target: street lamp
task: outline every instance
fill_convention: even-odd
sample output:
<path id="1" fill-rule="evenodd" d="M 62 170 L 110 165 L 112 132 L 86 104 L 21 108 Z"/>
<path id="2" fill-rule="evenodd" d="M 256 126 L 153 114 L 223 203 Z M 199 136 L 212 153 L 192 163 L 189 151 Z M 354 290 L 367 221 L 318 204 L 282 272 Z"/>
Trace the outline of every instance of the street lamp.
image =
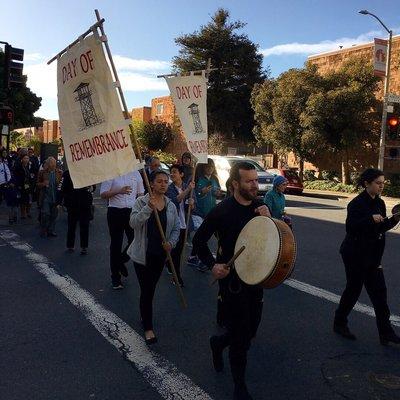
<path id="1" fill-rule="evenodd" d="M 363 15 L 369 15 L 375 18 L 383 27 L 387 31 L 389 35 L 388 46 L 388 52 L 386 62 L 386 69 L 384 87 L 383 106 L 381 126 L 380 146 L 379 151 L 378 168 L 382 170 L 384 165 L 385 143 L 385 133 L 387 117 L 387 95 L 389 90 L 390 68 L 391 51 L 392 37 L 392 30 L 389 30 L 386 26 L 380 19 L 380 18 L 366 10 L 360 10 L 359 13 Z"/>

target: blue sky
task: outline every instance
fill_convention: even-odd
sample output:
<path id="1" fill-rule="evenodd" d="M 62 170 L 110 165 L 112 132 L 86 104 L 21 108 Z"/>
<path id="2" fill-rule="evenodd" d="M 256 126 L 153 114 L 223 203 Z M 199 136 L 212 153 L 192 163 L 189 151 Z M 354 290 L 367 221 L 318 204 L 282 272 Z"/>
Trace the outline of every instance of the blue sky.
<path id="1" fill-rule="evenodd" d="M 169 94 L 164 80 L 156 78 L 157 74 L 170 72 L 170 60 L 179 52 L 173 39 L 184 33 L 190 33 L 207 23 L 219 7 L 228 8 L 234 21 L 239 19 L 248 24 L 243 30 L 259 47 L 264 57 L 264 65 L 270 67 L 273 76 L 277 76 L 282 72 L 292 67 L 302 67 L 308 55 L 337 49 L 341 44 L 345 47 L 370 41 L 375 37 L 387 37 L 379 23 L 371 17 L 357 14 L 358 10 L 367 9 L 381 18 L 387 26 L 400 34 L 400 17 L 393 0 L 301 0 L 283 1 L 275 0 L 185 1 L 181 0 L 167 1 L 105 0 L 101 1 L 83 0 L 56 1 L 44 0 L 13 0 L 9 7 L 10 13 L 0 13 L 0 39 L 25 50 L 24 73 L 28 74 L 28 85 L 35 93 L 43 98 L 41 108 L 35 115 L 57 120 L 56 65 L 47 66 L 46 61 L 69 44 L 95 22 L 94 8 L 98 8 L 105 21 L 105 28 L 118 70 L 129 109 L 150 104 L 151 98 Z"/>

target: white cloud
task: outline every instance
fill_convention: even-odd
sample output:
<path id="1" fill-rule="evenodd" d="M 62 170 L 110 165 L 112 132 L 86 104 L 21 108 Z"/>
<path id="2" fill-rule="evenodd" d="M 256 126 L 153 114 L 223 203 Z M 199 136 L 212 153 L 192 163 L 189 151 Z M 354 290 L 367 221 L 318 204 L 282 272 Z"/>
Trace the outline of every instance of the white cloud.
<path id="1" fill-rule="evenodd" d="M 347 48 L 356 45 L 371 42 L 374 37 L 378 37 L 385 38 L 387 35 L 381 31 L 372 31 L 362 34 L 355 38 L 338 38 L 340 39 L 322 41 L 317 43 L 300 43 L 296 42 L 278 45 L 261 50 L 260 53 L 266 57 L 274 55 L 274 56 L 285 55 L 295 55 L 293 54 L 307 55 L 316 54 L 330 51 L 339 50 L 340 46 Z M 392 31 L 396 33 L 400 31 L 400 29 L 398 27 Z"/>
<path id="2" fill-rule="evenodd" d="M 168 89 L 167 85 L 164 79 L 137 73 L 129 72 L 119 72 L 119 78 L 121 82 L 122 88 L 127 91 L 137 92 L 154 91 L 160 90 L 161 91 L 167 91 Z"/>
<path id="3" fill-rule="evenodd" d="M 42 54 L 38 53 L 27 53 L 29 54 L 24 54 L 24 62 L 29 62 L 27 63 L 34 62 L 43 61 L 44 58 Z"/>
<path id="4" fill-rule="evenodd" d="M 151 72 L 164 71 L 168 71 L 172 68 L 170 62 L 156 60 L 152 60 L 134 59 L 117 55 L 113 57 L 113 59 L 117 70 L 143 71 Z"/>
<path id="5" fill-rule="evenodd" d="M 159 74 L 168 73 L 171 69 L 171 65 L 168 61 L 152 60 L 134 59 L 117 55 L 113 57 L 116 66 L 123 90 L 127 92 L 168 91 L 166 83 L 164 79 L 155 77 Z M 57 90 L 57 82 L 56 61 L 47 66 L 45 58 L 38 53 L 33 53 L 25 56 L 27 63 L 24 67 L 24 73 L 28 78 L 27 84 L 32 91 L 42 98 L 42 106 L 36 114 L 48 118 L 58 119 L 56 110 Z"/>
<path id="6" fill-rule="evenodd" d="M 56 66 L 55 62 L 49 65 L 45 63 L 41 63 L 24 66 L 24 74 L 26 74 L 28 79 L 27 84 L 30 89 L 39 96 L 43 98 L 50 98 L 55 99 L 57 96 L 57 83 Z"/>

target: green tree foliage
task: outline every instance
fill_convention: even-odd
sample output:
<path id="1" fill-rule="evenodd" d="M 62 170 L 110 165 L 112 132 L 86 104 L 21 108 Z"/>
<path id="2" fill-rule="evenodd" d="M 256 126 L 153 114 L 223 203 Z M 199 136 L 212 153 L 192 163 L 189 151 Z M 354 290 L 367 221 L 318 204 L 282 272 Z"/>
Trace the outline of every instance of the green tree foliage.
<path id="1" fill-rule="evenodd" d="M 325 144 L 331 155 L 341 158 L 342 166 L 342 182 L 347 185 L 350 181 L 349 152 L 355 150 L 362 151 L 366 144 L 372 146 L 379 138 L 379 116 L 377 112 L 378 102 L 375 95 L 378 87 L 379 78 L 374 76 L 372 64 L 367 59 L 357 57 L 349 59 L 339 69 L 324 76 L 322 90 L 311 94 L 307 102 L 307 106 L 301 117 L 301 124 L 310 135 L 320 137 L 321 143 Z"/>
<path id="2" fill-rule="evenodd" d="M 302 168 L 302 161 L 310 161 L 317 165 L 321 157 L 342 159 L 342 180 L 345 185 L 350 182 L 349 154 L 373 147 L 379 137 L 379 116 L 376 110 L 379 104 L 375 96 L 379 79 L 374 77 L 371 64 L 363 58 L 353 58 L 344 63 L 339 69 L 323 76 L 319 74 L 315 66 L 309 65 L 302 69 L 293 69 L 283 73 L 275 80 L 268 80 L 254 88 L 252 96 L 252 103 L 257 123 L 255 130 L 256 137 L 260 141 L 272 142 L 278 152 L 292 151 L 298 158 Z"/>
<path id="3" fill-rule="evenodd" d="M 300 174 L 302 177 L 304 161 L 311 160 L 313 155 L 318 147 L 318 138 L 314 135 L 304 129 L 300 122 L 302 114 L 306 107 L 310 95 L 321 88 L 321 79 L 317 73 L 315 67 L 311 66 L 310 67 L 301 69 L 291 69 L 280 75 L 278 79 L 274 80 L 266 80 L 264 83 L 255 85 L 252 95 L 251 102 L 255 113 L 255 117 L 257 124 L 254 130 L 255 135 L 259 142 L 263 143 L 268 142 L 272 143 L 274 147 L 277 151 L 282 153 L 293 152 L 300 162 Z"/>
<path id="4" fill-rule="evenodd" d="M 168 124 L 159 120 L 155 119 L 150 121 L 146 123 L 139 121 L 134 121 L 132 125 L 142 151 L 142 152 L 157 151 L 159 150 L 162 151 L 166 148 L 173 138 L 174 133 L 172 127 Z"/>
<path id="5" fill-rule="evenodd" d="M 2 67 L 0 70 L 0 103 L 8 104 L 10 106 L 14 109 L 14 124 L 12 128 L 18 128 L 31 126 L 35 126 L 35 118 L 33 114 L 40 108 L 42 99 L 34 94 L 26 85 L 27 76 L 24 76 L 25 82 L 23 86 L 16 88 L 11 88 L 8 92 L 3 88 L 4 71 L 3 67 L 4 63 L 4 52 L 0 50 L 0 64 Z"/>
<path id="6" fill-rule="evenodd" d="M 11 150 L 16 150 L 19 148 L 27 147 L 28 143 L 23 133 L 17 132 L 18 131 L 13 131 L 11 132 L 10 133 L 10 146 Z"/>
<path id="7" fill-rule="evenodd" d="M 34 153 L 37 155 L 41 154 L 40 153 L 40 150 L 42 142 L 38 139 L 38 138 L 34 137 L 32 139 L 31 138 L 27 144 L 27 146 L 34 149 Z"/>
<path id="8" fill-rule="evenodd" d="M 250 103 L 250 97 L 254 84 L 262 82 L 266 74 L 262 67 L 263 56 L 258 53 L 258 46 L 251 41 L 247 35 L 238 32 L 246 25 L 240 21 L 230 22 L 229 17 L 229 11 L 220 8 L 214 15 L 209 23 L 191 34 L 185 34 L 175 39 L 176 44 L 180 47 L 178 56 L 174 57 L 173 61 L 174 69 L 178 72 L 204 69 L 208 59 L 211 59 L 212 67 L 218 69 L 210 74 L 209 78 L 208 101 L 208 122 L 210 135 L 221 134 L 227 138 L 235 137 L 239 139 L 254 140 L 252 130 L 254 123 L 254 116 Z"/>

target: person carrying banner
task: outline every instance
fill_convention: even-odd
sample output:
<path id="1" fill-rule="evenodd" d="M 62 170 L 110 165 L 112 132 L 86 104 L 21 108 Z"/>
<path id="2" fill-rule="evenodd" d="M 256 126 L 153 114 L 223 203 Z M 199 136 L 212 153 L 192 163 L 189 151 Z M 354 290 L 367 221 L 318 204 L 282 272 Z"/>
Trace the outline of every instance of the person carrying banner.
<path id="1" fill-rule="evenodd" d="M 41 237 L 56 237 L 55 228 L 56 220 L 58 215 L 57 194 L 58 187 L 62 177 L 62 171 L 57 168 L 55 157 L 48 157 L 45 162 L 42 170 L 39 171 L 37 182 L 37 187 L 39 191 L 38 202 L 40 210 Z"/>
<path id="2" fill-rule="evenodd" d="M 128 250 L 128 254 L 133 261 L 141 291 L 140 296 L 140 312 L 146 344 L 150 345 L 158 341 L 153 329 L 153 299 L 157 283 L 160 277 L 166 261 L 166 252 L 171 252 L 176 245 L 179 239 L 180 227 L 180 223 L 176 206 L 165 194 L 168 188 L 168 182 L 169 178 L 166 172 L 162 171 L 156 171 L 151 174 L 150 179 L 152 195 L 146 194 L 145 196 L 139 197 L 133 207 L 130 217 L 130 226 L 134 229 L 135 235 L 134 239 Z M 166 240 L 164 243 L 156 222 L 155 210 L 157 210 L 163 231 L 164 231 Z"/>
<path id="3" fill-rule="evenodd" d="M 108 200 L 107 219 L 110 237 L 110 263 L 112 286 L 114 290 L 123 289 L 121 276 L 128 277 L 128 271 L 125 264 L 129 259 L 126 253 L 126 250 L 133 240 L 134 236 L 134 232 L 129 223 L 129 218 L 137 197 L 143 195 L 144 190 L 142 177 L 138 171 L 132 171 L 126 174 L 102 183 L 100 189 L 100 197 Z M 122 252 L 124 233 L 126 235 L 128 243 L 124 251 Z"/>
<path id="4" fill-rule="evenodd" d="M 234 386 L 234 400 L 251 400 L 252 398 L 248 392 L 245 381 L 245 374 L 247 359 L 247 354 L 251 340 L 255 335 L 262 316 L 263 298 L 263 289 L 258 286 L 251 286 L 241 282 L 235 271 L 228 268 L 226 264 L 233 256 L 236 241 L 243 227 L 253 218 L 257 216 L 270 216 L 269 208 L 257 199 L 258 187 L 257 171 L 251 163 L 241 162 L 236 164 L 231 168 L 230 175 L 234 192 L 232 196 L 224 200 L 211 210 L 196 233 L 193 240 L 194 248 L 200 259 L 212 272 L 214 278 L 219 280 L 223 311 L 223 317 L 227 332 L 220 336 L 212 336 L 210 342 L 214 367 L 217 372 L 223 371 L 223 350 L 229 346 L 229 357 Z M 208 246 L 208 242 L 214 233 L 217 237 L 219 250 L 215 260 Z"/>
<path id="5" fill-rule="evenodd" d="M 184 243 L 186 228 L 186 212 L 189 206 L 193 207 L 194 203 L 194 199 L 189 197 L 191 192 L 195 185 L 193 181 L 188 184 L 183 182 L 184 174 L 184 166 L 177 164 L 173 164 L 170 168 L 171 173 L 170 176 L 172 182 L 169 186 L 166 194 L 168 198 L 170 198 L 177 208 L 180 224 L 180 233 L 178 242 L 176 246 L 172 251 L 171 254 L 178 278 L 179 284 L 183 287 L 183 282 L 180 271 L 181 263 L 181 255 L 184 248 Z M 184 204 L 186 199 L 189 204 Z M 169 273 L 171 273 L 169 266 L 168 267 Z"/>
<path id="6" fill-rule="evenodd" d="M 61 193 L 60 200 L 67 209 L 68 215 L 67 221 L 68 225 L 67 236 L 67 241 L 66 245 L 69 252 L 74 252 L 76 226 L 79 221 L 80 235 L 81 255 L 86 255 L 87 253 L 89 238 L 89 225 L 91 214 L 91 209 L 93 202 L 92 192 L 94 191 L 93 186 L 74 189 L 69 170 L 66 170 L 63 174 L 61 186 Z"/>

